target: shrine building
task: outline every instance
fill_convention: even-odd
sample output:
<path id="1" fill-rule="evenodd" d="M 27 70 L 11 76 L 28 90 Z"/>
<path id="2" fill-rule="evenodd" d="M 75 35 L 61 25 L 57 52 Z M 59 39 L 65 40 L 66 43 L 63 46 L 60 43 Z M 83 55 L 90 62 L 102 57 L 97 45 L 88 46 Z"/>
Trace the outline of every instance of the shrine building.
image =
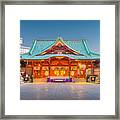
<path id="1" fill-rule="evenodd" d="M 20 56 L 20 71 L 30 75 L 33 76 L 33 82 L 38 82 L 42 81 L 47 82 L 62 81 L 66 82 L 85 81 L 86 79 L 87 74 L 92 75 L 96 75 L 97 77 L 97 79 L 99 79 L 100 69 L 100 54 L 97 53 L 93 51 L 88 47 L 87 40 L 64 40 L 60 37 L 59 37 L 55 40 L 34 40 L 33 44 L 28 53 L 22 54 Z"/>

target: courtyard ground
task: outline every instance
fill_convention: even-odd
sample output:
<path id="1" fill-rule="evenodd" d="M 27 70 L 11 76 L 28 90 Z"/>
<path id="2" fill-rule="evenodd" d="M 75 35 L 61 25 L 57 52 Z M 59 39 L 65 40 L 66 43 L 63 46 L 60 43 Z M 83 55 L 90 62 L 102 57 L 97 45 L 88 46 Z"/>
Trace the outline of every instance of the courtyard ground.
<path id="1" fill-rule="evenodd" d="M 93 83 L 89 84 L 67 83 L 43 83 L 39 84 L 29 83 L 25 83 L 20 85 L 20 99 L 23 100 L 99 100 L 100 98 L 100 84 L 95 84 Z"/>

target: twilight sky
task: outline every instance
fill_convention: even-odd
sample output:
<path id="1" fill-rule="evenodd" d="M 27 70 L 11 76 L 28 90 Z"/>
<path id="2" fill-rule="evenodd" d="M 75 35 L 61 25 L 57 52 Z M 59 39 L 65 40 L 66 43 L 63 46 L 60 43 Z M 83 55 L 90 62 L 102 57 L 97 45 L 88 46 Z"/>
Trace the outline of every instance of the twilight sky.
<path id="1" fill-rule="evenodd" d="M 100 21 L 98 20 L 21 20 L 20 23 L 20 37 L 24 38 L 23 39 L 23 43 L 26 47 L 27 46 L 31 47 L 32 43 L 32 41 L 36 39 L 38 40 L 42 40 L 47 39 L 56 40 L 56 38 L 60 35 L 63 39 L 68 40 L 73 40 L 87 39 L 89 47 L 94 51 L 99 52 L 100 52 Z"/>

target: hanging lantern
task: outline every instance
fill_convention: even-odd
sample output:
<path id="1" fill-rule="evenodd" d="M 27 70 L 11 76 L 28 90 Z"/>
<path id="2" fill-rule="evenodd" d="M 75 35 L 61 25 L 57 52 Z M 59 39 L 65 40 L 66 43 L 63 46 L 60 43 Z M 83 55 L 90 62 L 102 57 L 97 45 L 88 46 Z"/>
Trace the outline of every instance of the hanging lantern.
<path id="1" fill-rule="evenodd" d="M 82 68 L 82 64 L 80 62 L 78 65 L 81 70 Z"/>
<path id="2" fill-rule="evenodd" d="M 60 72 L 60 73 L 62 77 L 65 73 L 65 71 L 63 70 L 61 71 Z"/>
<path id="3" fill-rule="evenodd" d="M 82 65 L 83 69 L 86 69 L 86 65 L 84 64 Z"/>
<path id="4" fill-rule="evenodd" d="M 60 71 L 56 70 L 54 72 L 55 75 L 59 76 L 59 72 Z"/>
<path id="5" fill-rule="evenodd" d="M 49 71 L 45 71 L 45 76 L 48 76 L 49 75 Z"/>
<path id="6" fill-rule="evenodd" d="M 74 76 L 74 71 L 71 71 L 71 76 Z"/>

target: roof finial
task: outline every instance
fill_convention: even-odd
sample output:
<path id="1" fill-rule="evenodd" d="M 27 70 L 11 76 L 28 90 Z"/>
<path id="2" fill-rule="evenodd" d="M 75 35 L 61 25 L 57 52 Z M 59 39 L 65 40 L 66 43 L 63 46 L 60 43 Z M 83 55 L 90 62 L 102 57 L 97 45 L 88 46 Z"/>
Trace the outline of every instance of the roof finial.
<path id="1" fill-rule="evenodd" d="M 60 35 L 59 33 L 57 39 L 58 40 L 63 40 Z"/>
<path id="2" fill-rule="evenodd" d="M 60 34 L 58 34 L 58 38 L 60 39 Z"/>

